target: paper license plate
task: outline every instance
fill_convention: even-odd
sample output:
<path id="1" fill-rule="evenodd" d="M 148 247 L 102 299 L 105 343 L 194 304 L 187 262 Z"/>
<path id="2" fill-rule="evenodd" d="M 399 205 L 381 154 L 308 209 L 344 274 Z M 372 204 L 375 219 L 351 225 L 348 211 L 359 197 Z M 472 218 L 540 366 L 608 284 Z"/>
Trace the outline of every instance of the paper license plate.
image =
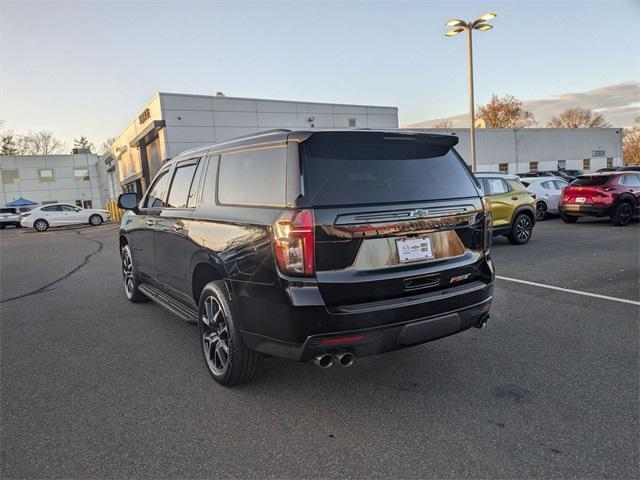
<path id="1" fill-rule="evenodd" d="M 396 242 L 399 260 L 401 262 L 410 262 L 433 258 L 434 256 L 431 239 L 427 237 L 421 237 L 419 238 L 409 238 L 397 239 Z"/>
<path id="2" fill-rule="evenodd" d="M 584 203 L 586 200 L 586 198 L 584 197 L 576 197 L 575 202 L 578 203 Z"/>

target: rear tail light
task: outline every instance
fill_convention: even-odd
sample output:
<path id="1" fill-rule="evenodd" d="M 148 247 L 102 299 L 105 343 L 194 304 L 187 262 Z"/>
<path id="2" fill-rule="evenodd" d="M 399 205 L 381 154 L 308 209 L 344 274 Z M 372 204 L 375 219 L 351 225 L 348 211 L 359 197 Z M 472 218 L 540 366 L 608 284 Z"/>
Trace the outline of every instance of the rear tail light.
<path id="1" fill-rule="evenodd" d="M 484 253 L 488 254 L 490 250 L 492 242 L 493 230 L 492 223 L 491 206 L 491 202 L 488 197 L 483 197 L 482 201 L 483 203 L 484 222 L 483 229 L 484 233 L 483 246 Z"/>
<path id="2" fill-rule="evenodd" d="M 280 216 L 273 227 L 274 247 L 277 261 L 280 271 L 284 273 L 298 275 L 311 275 L 315 274 L 314 249 L 314 218 L 312 210 L 286 210 Z"/>

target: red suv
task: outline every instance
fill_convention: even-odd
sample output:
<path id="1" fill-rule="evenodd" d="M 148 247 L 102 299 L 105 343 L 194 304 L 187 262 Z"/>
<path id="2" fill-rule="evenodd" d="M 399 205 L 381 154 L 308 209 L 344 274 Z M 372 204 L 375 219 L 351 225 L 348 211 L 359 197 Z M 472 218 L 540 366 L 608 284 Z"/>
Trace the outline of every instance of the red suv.
<path id="1" fill-rule="evenodd" d="M 600 217 L 609 216 L 614 225 L 625 226 L 630 222 L 633 216 L 639 214 L 640 198 L 640 173 L 632 172 L 609 172 L 580 176 L 562 191 L 562 196 L 558 206 L 563 220 L 568 223 L 575 223 L 579 216 L 596 216 Z"/>

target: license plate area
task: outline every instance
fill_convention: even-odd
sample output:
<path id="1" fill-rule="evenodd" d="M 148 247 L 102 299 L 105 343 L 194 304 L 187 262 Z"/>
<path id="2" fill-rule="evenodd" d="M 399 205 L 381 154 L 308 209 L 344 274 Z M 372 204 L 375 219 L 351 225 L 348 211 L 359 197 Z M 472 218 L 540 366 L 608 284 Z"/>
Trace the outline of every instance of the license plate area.
<path id="1" fill-rule="evenodd" d="M 408 263 L 427 260 L 434 258 L 432 239 L 429 237 L 412 237 L 410 238 L 400 238 L 396 239 L 396 246 L 398 257 L 400 263 Z"/>
<path id="2" fill-rule="evenodd" d="M 586 199 L 586 197 L 576 197 L 575 200 L 576 203 L 585 203 Z"/>

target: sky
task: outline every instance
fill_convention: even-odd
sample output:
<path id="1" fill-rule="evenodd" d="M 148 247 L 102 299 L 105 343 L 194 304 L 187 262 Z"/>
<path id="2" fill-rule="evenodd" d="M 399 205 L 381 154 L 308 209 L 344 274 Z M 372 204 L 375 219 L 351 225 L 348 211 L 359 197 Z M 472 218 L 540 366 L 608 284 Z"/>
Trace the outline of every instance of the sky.
<path id="1" fill-rule="evenodd" d="M 609 92 L 615 107 L 629 110 L 615 121 L 627 123 L 640 108 L 636 85 L 640 75 L 640 0 L 577 1 L 344 1 L 207 1 L 62 1 L 0 0 L 0 119 L 17 133 L 47 129 L 69 144 L 83 134 L 96 144 L 120 133 L 157 91 L 202 94 L 223 91 L 227 96 L 397 106 L 401 125 L 453 117 L 467 111 L 466 41 L 462 35 L 446 38 L 444 22 L 450 18 L 472 19 L 488 11 L 497 12 L 493 31 L 474 33 L 476 104 L 486 103 L 492 95 L 511 94 L 527 102 L 536 102 L 545 111 L 566 105 L 557 99 L 580 102 L 592 92 Z M 595 108 L 608 109 L 606 98 Z"/>

